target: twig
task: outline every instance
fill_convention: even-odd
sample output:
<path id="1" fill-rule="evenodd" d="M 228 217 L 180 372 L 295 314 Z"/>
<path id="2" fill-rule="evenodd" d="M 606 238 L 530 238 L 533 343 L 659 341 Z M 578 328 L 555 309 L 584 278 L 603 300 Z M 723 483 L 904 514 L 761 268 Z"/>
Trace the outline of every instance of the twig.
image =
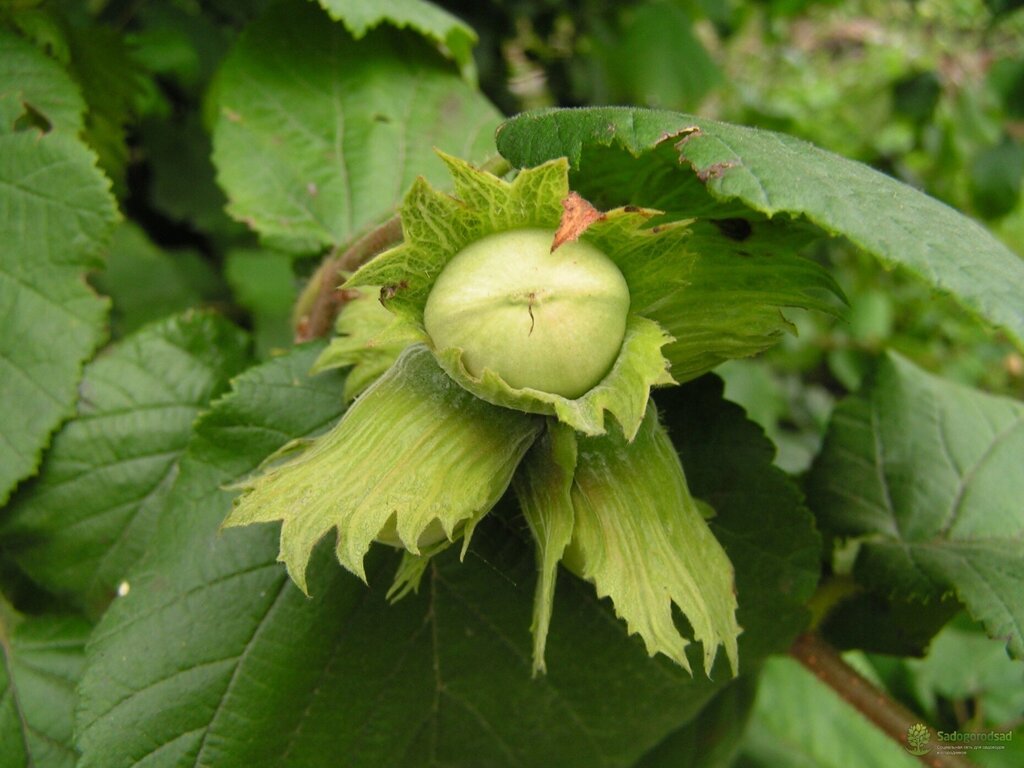
<path id="1" fill-rule="evenodd" d="M 790 654 L 804 666 L 893 740 L 902 745 L 909 727 L 920 722 L 921 718 L 874 685 L 844 661 L 838 651 L 815 633 L 805 633 L 796 639 L 790 649 Z M 933 768 L 977 768 L 973 763 L 957 755 L 931 753 L 918 757 L 920 761 Z"/>

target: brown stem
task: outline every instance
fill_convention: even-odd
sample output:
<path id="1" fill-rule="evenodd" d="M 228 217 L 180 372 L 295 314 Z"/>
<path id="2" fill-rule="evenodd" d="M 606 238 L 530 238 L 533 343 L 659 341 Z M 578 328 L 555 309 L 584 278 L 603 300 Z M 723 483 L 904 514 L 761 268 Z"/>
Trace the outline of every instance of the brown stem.
<path id="1" fill-rule="evenodd" d="M 805 633 L 797 638 L 790 649 L 790 654 L 851 705 L 892 739 L 902 745 L 908 729 L 922 719 L 874 685 L 844 661 L 838 651 L 815 633 Z M 957 755 L 929 753 L 918 758 L 923 763 L 934 768 L 975 768 L 973 763 Z"/>
<path id="2" fill-rule="evenodd" d="M 345 299 L 344 291 L 339 290 L 342 274 L 355 269 L 390 246 L 400 242 L 402 235 L 400 218 L 395 215 L 357 240 L 339 256 L 335 250 L 326 258 L 310 281 L 310 288 L 315 292 L 307 308 L 300 312 L 295 323 L 296 332 L 295 341 L 299 343 L 326 335 L 330 330 L 335 317 Z M 307 302 L 300 300 L 300 305 Z"/>

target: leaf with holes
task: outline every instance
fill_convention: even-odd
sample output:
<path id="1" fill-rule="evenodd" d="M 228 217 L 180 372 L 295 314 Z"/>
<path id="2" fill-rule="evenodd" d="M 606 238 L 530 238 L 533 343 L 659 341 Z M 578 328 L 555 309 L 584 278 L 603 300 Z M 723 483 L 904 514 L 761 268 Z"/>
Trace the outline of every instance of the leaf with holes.
<path id="1" fill-rule="evenodd" d="M 84 271 L 102 265 L 100 254 L 116 219 L 116 213 L 108 182 L 96 168 L 94 155 L 68 132 L 54 130 L 42 135 L 36 127 L 13 132 L 13 124 L 0 124 L 0 243 L 4 244 L 0 251 L 0 401 L 6 405 L 0 436 L 0 504 L 6 499 L 17 482 L 33 473 L 54 429 L 72 412 L 82 365 L 104 335 L 105 304 L 83 281 Z M 17 98 L 8 92 L 0 95 L 0 118 L 26 113 Z"/>

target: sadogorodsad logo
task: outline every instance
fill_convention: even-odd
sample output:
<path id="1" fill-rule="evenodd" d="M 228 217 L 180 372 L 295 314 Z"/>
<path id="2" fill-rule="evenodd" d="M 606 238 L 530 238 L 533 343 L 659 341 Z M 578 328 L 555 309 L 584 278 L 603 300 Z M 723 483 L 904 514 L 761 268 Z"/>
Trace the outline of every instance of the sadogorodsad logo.
<path id="1" fill-rule="evenodd" d="M 937 754 L 964 754 L 970 750 L 1004 750 L 1007 743 L 1013 739 L 1013 731 L 982 731 L 976 732 L 936 731 L 936 744 L 932 743 L 931 730 L 922 723 L 916 723 L 908 728 L 905 738 L 905 748 L 908 753 L 917 756 L 925 755 L 935 749 Z"/>
<path id="2" fill-rule="evenodd" d="M 906 734 L 906 751 L 915 756 L 921 756 L 926 754 L 931 751 L 929 729 L 923 723 L 918 723 L 909 727 Z"/>

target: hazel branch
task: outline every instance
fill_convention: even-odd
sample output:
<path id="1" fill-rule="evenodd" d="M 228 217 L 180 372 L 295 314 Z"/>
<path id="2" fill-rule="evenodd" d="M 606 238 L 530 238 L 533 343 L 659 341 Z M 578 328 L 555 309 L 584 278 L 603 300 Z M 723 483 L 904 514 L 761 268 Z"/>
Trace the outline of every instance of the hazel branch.
<path id="1" fill-rule="evenodd" d="M 815 633 L 805 633 L 796 639 L 788 652 L 799 662 L 893 740 L 901 745 L 909 728 L 921 721 L 921 717 L 912 712 L 864 677 L 844 660 L 837 650 Z M 973 763 L 957 755 L 939 754 L 933 752 L 917 758 L 930 768 L 976 768 Z"/>

